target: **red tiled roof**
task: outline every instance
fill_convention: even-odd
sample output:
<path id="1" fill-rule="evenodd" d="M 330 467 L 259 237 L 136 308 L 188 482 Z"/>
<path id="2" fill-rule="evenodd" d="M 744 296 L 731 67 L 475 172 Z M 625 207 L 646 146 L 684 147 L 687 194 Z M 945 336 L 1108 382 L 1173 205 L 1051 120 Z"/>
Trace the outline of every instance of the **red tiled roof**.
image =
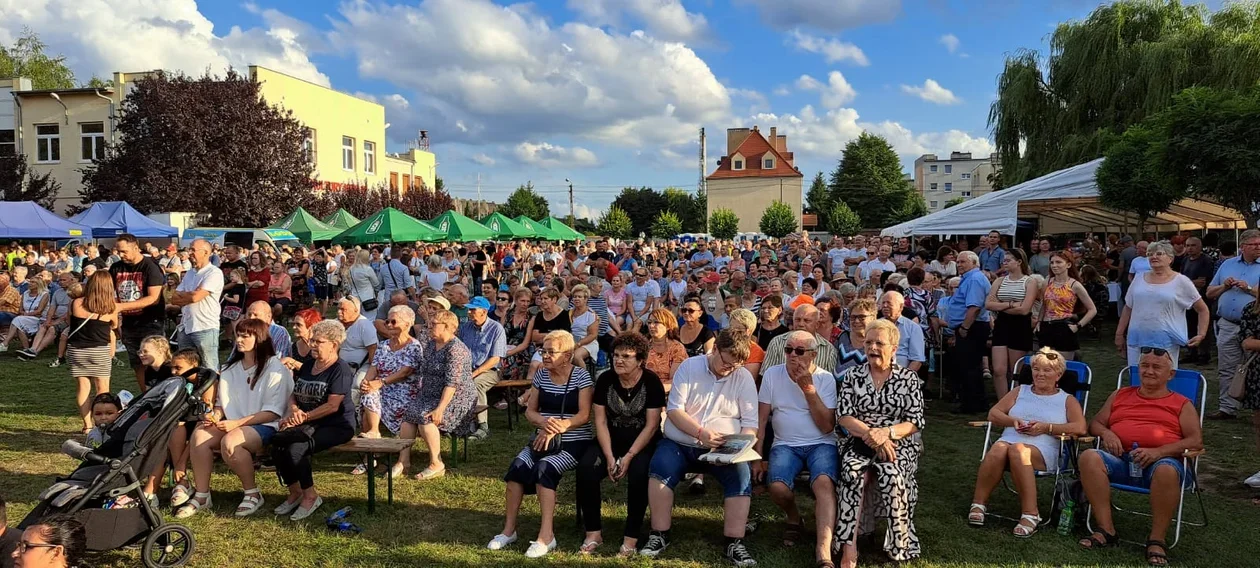
<path id="1" fill-rule="evenodd" d="M 751 131 L 747 137 L 734 152 L 744 157 L 744 170 L 733 171 L 730 156 L 726 156 L 716 170 L 705 179 L 715 179 L 783 177 L 803 177 L 803 175 L 787 163 L 792 153 L 780 153 L 774 149 L 759 131 Z M 775 168 L 767 170 L 762 168 L 764 162 L 763 158 L 769 152 L 775 159 Z"/>

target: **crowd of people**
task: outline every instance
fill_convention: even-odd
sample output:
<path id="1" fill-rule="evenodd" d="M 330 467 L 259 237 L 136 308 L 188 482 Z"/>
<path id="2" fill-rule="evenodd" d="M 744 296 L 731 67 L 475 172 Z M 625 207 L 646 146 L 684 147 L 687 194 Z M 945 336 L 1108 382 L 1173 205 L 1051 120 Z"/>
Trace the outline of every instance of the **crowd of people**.
<path id="1" fill-rule="evenodd" d="M 1056 435 L 1095 435 L 1102 443 L 1080 457 L 1081 480 L 1094 510 L 1094 530 L 1081 547 L 1107 546 L 1116 540 L 1107 502 L 1108 480 L 1150 488 L 1154 517 L 1145 557 L 1155 566 L 1168 562 L 1164 537 L 1184 472 L 1180 458 L 1203 447 L 1195 407 L 1166 388 L 1180 363 L 1206 364 L 1215 344 L 1221 392 L 1217 420 L 1260 406 L 1260 365 L 1245 354 L 1260 351 L 1260 231 L 1244 231 L 1236 245 L 1215 242 L 1216 234 L 1149 242 L 1118 234 L 1058 242 L 1039 237 L 1018 248 L 996 230 L 973 241 L 854 236 L 822 240 L 800 232 L 776 241 L 646 242 L 401 244 L 356 248 L 215 246 L 203 240 L 163 250 L 121 234 L 110 251 L 91 246 L 44 254 L 14 244 L 4 251 L 9 273 L 0 276 L 0 323 L 9 325 L 1 351 L 17 339 L 23 361 L 57 345 L 51 367 L 67 366 L 79 384 L 77 400 L 85 434 L 97 426 L 93 395 L 108 394 L 111 362 L 124 350 L 141 392 L 166 377 L 218 370 L 219 386 L 206 394 L 210 413 L 176 432 L 169 446 L 176 484 L 170 499 L 176 517 L 188 517 L 211 505 L 209 480 L 216 452 L 239 479 L 245 495 L 234 514 L 248 517 L 265 507 L 253 463 L 268 458 L 289 494 L 273 513 L 303 520 L 323 505 L 311 475 L 311 456 L 359 436 L 419 438 L 428 449 L 428 464 L 414 472 L 410 450 L 385 467 L 388 475 L 426 481 L 444 476 L 441 436 L 490 437 L 489 409 L 509 406 L 497 385 L 506 380 L 530 381 L 520 401 L 536 433 L 507 466 L 504 525 L 487 547 L 502 550 L 518 541 L 520 507 L 526 495 L 537 494 L 542 521 L 524 554 L 535 559 L 556 550 L 557 487 L 566 473 L 574 472 L 585 535 L 578 551 L 593 555 L 603 546 L 601 480 L 626 480 L 626 519 L 617 555 L 659 557 L 669 547 L 675 491 L 702 492 L 711 480 L 723 486 L 725 556 L 739 567 L 757 563 L 745 541 L 752 495 L 765 491 L 787 517 L 781 544 L 792 547 L 806 539 L 794 486 L 806 482 L 815 501 L 815 550 L 818 566 L 857 565 L 857 537 L 888 521 L 882 551 L 897 562 L 922 554 L 914 522 L 927 378 L 944 379 L 960 414 L 983 414 L 1004 432 L 982 462 L 966 523 L 984 524 L 989 494 L 1008 470 L 1020 495 L 1021 516 L 1013 535 L 1030 538 L 1041 524 L 1032 472 L 1057 469 Z M 1103 317 L 1117 318 L 1116 347 L 1141 377 L 1141 386 L 1117 391 L 1090 420 L 1058 381 Z M 753 436 L 759 460 L 719 465 L 701 458 L 736 435 Z M 1030 354 L 1031 380 L 1021 386 L 1014 367 Z M 1230 396 L 1231 381 L 1246 381 L 1245 397 Z M 152 472 L 145 490 L 154 495 L 162 472 Z M 220 365 L 220 340 L 231 344 Z M 1260 488 L 1260 471 L 1245 482 Z M 372 475 L 362 463 L 351 473 Z"/>

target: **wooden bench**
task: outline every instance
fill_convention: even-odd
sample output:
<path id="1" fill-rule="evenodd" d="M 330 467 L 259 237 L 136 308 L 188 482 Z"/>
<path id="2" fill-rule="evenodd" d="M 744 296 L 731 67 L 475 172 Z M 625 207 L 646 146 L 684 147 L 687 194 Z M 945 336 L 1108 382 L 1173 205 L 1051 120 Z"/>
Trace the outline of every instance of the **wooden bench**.
<path id="1" fill-rule="evenodd" d="M 375 471 L 378 455 L 390 456 L 398 454 L 414 445 L 415 439 L 381 438 L 356 438 L 344 444 L 331 448 L 331 452 L 365 454 L 367 458 L 366 467 L 368 510 L 369 514 L 374 513 L 376 496 L 375 477 Z M 387 499 L 389 504 L 393 504 L 393 477 L 387 474 Z"/>
<path id="2" fill-rule="evenodd" d="M 508 406 L 508 429 L 512 432 L 514 423 L 519 421 L 518 416 L 521 410 L 517 398 L 526 390 L 532 386 L 532 381 L 527 379 L 522 379 L 518 380 L 501 380 L 493 386 L 490 390 L 505 389 L 505 394 Z"/>

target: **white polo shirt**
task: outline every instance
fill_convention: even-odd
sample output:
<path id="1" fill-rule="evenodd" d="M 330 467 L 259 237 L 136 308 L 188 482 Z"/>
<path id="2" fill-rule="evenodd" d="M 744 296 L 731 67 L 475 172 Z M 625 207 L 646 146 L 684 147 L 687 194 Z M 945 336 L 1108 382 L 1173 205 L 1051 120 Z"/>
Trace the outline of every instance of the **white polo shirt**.
<path id="1" fill-rule="evenodd" d="M 686 413 L 703 428 L 712 432 L 725 435 L 737 434 L 744 428 L 754 429 L 758 427 L 758 404 L 756 384 L 750 373 L 742 366 L 724 378 L 718 378 L 709 369 L 707 355 L 699 355 L 682 361 L 675 373 L 666 409 L 667 413 L 680 410 Z M 674 442 L 687 446 L 702 447 L 701 443 L 695 438 L 684 433 L 669 420 L 665 420 L 664 435 Z"/>
<path id="2" fill-rule="evenodd" d="M 203 268 L 186 272 L 176 291 L 192 293 L 200 289 L 209 291 L 208 295 L 200 301 L 189 304 L 182 307 L 182 326 L 185 333 L 193 333 L 210 330 L 218 330 L 220 326 L 221 307 L 220 300 L 224 284 L 223 271 L 208 262 Z"/>

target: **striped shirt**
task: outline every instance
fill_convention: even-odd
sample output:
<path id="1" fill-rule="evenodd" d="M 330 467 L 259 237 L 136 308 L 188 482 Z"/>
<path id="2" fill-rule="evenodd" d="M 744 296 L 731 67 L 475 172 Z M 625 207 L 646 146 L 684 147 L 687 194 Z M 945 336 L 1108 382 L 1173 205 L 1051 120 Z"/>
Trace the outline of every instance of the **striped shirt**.
<path id="1" fill-rule="evenodd" d="M 538 410 L 544 418 L 570 418 L 579 411 L 580 390 L 585 389 L 593 389 L 594 383 L 585 368 L 573 367 L 569 379 L 558 384 L 552 382 L 548 371 L 544 366 L 534 375 L 533 385 L 539 394 Z M 594 439 L 591 421 L 563 433 L 561 442 L 581 441 Z"/>
<path id="2" fill-rule="evenodd" d="M 611 325 L 606 299 L 601 295 L 588 298 L 588 308 L 599 317 L 600 322 L 599 326 L 598 335 L 601 336 L 607 335 L 610 331 Z"/>
<path id="3" fill-rule="evenodd" d="M 1024 276 L 1017 280 L 1012 280 L 1009 276 L 1002 279 L 996 296 L 998 300 L 1004 302 L 1023 302 L 1027 294 L 1026 285 L 1028 277 Z"/>

